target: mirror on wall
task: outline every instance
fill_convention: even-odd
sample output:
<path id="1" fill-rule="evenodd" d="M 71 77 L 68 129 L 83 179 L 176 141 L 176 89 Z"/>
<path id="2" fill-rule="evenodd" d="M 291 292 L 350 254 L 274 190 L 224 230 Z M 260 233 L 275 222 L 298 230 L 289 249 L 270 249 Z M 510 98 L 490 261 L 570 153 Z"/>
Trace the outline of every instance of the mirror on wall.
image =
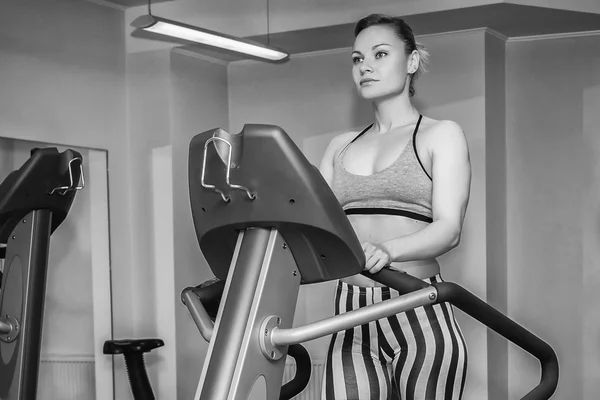
<path id="1" fill-rule="evenodd" d="M 29 157 L 32 148 L 55 147 L 61 152 L 69 148 L 82 153 L 85 182 L 85 188 L 78 192 L 69 214 L 66 219 L 51 237 L 47 277 L 37 398 L 41 400 L 59 399 L 64 400 L 104 400 L 113 399 L 113 387 L 112 358 L 102 354 L 102 343 L 111 338 L 112 325 L 111 316 L 107 156 L 107 151 L 4 138 L 0 138 L 0 183 L 11 172 L 21 167 Z"/>

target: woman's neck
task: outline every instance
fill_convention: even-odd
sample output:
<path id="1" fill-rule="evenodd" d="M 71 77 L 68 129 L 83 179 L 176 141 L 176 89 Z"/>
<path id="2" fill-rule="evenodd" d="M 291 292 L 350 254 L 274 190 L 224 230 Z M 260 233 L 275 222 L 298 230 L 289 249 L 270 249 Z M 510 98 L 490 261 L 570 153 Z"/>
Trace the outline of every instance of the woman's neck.
<path id="1" fill-rule="evenodd" d="M 417 120 L 420 114 L 412 104 L 408 95 L 399 95 L 376 101 L 372 103 L 375 120 L 374 125 L 374 131 L 377 133 L 385 133 L 396 127 L 402 126 L 413 123 Z"/>

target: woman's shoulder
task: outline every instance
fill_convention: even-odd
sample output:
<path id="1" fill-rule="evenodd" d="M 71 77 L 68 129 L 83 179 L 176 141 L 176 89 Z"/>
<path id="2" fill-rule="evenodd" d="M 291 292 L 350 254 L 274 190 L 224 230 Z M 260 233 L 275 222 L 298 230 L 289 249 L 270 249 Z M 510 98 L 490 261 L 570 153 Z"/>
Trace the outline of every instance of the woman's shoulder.
<path id="1" fill-rule="evenodd" d="M 352 141 L 361 131 L 348 131 L 336 135 L 330 140 L 329 147 L 331 151 L 336 153 L 341 150 L 341 149 Z"/>
<path id="2" fill-rule="evenodd" d="M 447 134 L 454 134 L 462 132 L 462 128 L 456 121 L 450 120 L 439 120 L 429 117 L 423 116 L 419 132 L 427 133 L 432 135 Z"/>
<path id="3" fill-rule="evenodd" d="M 456 121 L 450 120 L 439 120 L 424 116 L 418 133 L 420 141 L 432 144 L 442 142 L 459 140 L 460 141 L 464 141 L 464 133 L 460 125 Z"/>
<path id="4" fill-rule="evenodd" d="M 466 138 L 462 128 L 456 121 L 450 120 L 439 120 L 424 117 L 422 124 L 422 128 L 419 129 L 418 137 L 419 147 L 424 148 L 431 154 L 438 153 L 463 153 L 468 154 L 468 146 Z"/>
<path id="5" fill-rule="evenodd" d="M 330 184 L 333 178 L 333 171 L 334 159 L 338 157 L 343 148 L 358 134 L 358 132 L 350 131 L 334 135 L 326 148 L 321 160 L 320 169 L 321 173 Z"/>
<path id="6" fill-rule="evenodd" d="M 336 135 L 332 138 L 332 142 L 341 142 L 339 143 L 349 142 L 357 136 L 359 135 L 360 131 L 356 130 L 351 130 Z"/>

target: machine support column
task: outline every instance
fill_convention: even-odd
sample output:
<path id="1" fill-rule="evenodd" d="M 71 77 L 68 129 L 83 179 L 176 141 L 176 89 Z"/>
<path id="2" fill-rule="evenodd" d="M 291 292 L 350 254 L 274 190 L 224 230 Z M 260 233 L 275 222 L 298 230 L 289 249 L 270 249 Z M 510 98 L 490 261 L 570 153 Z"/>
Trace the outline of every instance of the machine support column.
<path id="1" fill-rule="evenodd" d="M 52 213 L 47 210 L 36 210 L 24 217 L 14 230 L 8 241 L 4 274 L 0 294 L 0 315 L 4 323 L 11 326 L 9 332 L 0 335 L 0 400 L 28 400 L 36 397 L 37 390 L 47 270 Z"/>
<path id="2" fill-rule="evenodd" d="M 253 228 L 240 234 L 229 272 L 217 320 L 214 329 L 213 339 L 210 344 L 198 391 L 195 398 L 203 400 L 246 400 L 259 376 L 264 375 L 266 383 L 265 400 L 277 400 L 281 390 L 287 347 L 278 352 L 265 357 L 260 346 L 261 325 L 266 318 L 273 316 L 279 317 L 279 326 L 288 328 L 292 326 L 301 278 L 290 250 L 277 229 Z"/>

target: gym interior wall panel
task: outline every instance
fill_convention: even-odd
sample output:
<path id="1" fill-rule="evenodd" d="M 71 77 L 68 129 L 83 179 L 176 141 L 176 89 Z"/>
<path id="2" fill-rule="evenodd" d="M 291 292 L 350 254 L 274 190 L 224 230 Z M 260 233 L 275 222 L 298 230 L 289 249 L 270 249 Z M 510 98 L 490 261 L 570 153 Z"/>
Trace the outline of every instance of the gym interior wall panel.
<path id="1" fill-rule="evenodd" d="M 110 223 L 112 282 L 112 296 L 115 303 L 113 318 L 115 336 L 129 336 L 133 311 L 131 297 L 130 252 L 129 246 L 131 227 L 128 217 L 130 213 L 128 167 L 129 161 L 126 136 L 125 79 L 125 51 L 123 31 L 123 11 L 84 1 L 61 0 L 49 1 L 25 0 L 7 0 L 2 2 L 4 19 L 0 29 L 0 136 L 68 146 L 107 150 L 110 173 L 109 179 Z M 82 228 L 84 223 L 69 217 L 66 222 Z M 126 377 L 124 371 L 116 376 L 126 385 Z"/>
<path id="2" fill-rule="evenodd" d="M 238 132 L 245 123 L 267 123 L 281 126 L 307 155 L 313 164 L 318 165 L 324 148 L 335 133 L 359 129 L 370 122 L 372 113 L 370 104 L 358 98 L 351 76 L 350 48 L 336 51 L 300 55 L 281 65 L 271 65 L 255 62 L 232 62 L 229 66 L 230 129 Z M 455 120 L 461 125 L 467 136 L 472 154 L 473 174 L 472 193 L 461 245 L 450 253 L 440 258 L 444 279 L 458 282 L 486 300 L 486 266 L 485 143 L 486 139 L 484 61 L 485 30 L 466 32 L 417 38 L 431 51 L 431 64 L 428 71 L 416 85 L 417 92 L 416 101 L 421 111 L 426 115 L 436 118 Z M 458 319 L 469 346 L 469 374 L 465 399 L 487 398 L 487 344 L 486 328 L 457 311 Z M 304 303 L 305 310 L 297 309 L 298 320 L 308 322 L 331 315 L 334 307 L 326 308 L 322 304 L 331 304 L 333 299 L 332 285 L 323 284 L 302 289 L 299 301 Z M 312 356 L 317 359 L 326 357 L 327 339 L 320 339 L 307 344 Z"/>
<path id="3" fill-rule="evenodd" d="M 198 285 L 214 276 L 200 251 L 191 215 L 188 184 L 188 156 L 190 140 L 196 135 L 210 129 L 221 127 L 228 130 L 228 81 L 226 65 L 215 60 L 197 58 L 175 51 L 171 55 L 171 93 L 170 112 L 172 117 L 170 122 L 172 151 L 174 244 L 175 286 L 175 313 L 177 330 L 176 334 L 177 370 L 177 398 L 192 399 L 196 391 L 208 345 L 201 336 L 186 308 L 181 304 L 180 293 L 185 287 Z M 172 346 L 164 351 L 174 351 Z"/>
<path id="4" fill-rule="evenodd" d="M 9 134 L 33 140 L 43 139 L 49 143 L 79 144 L 83 147 L 105 147 L 107 139 L 122 136 L 124 131 L 115 129 L 116 125 L 122 127 L 123 108 L 122 89 L 124 67 L 123 38 L 120 28 L 123 21 L 121 12 L 91 3 L 62 0 L 47 2 L 32 0 L 5 0 L 3 4 L 5 16 L 1 29 L 0 51 L 2 55 L 0 91 L 0 110 L 3 130 L 11 130 Z"/>
<path id="5" fill-rule="evenodd" d="M 155 336 L 164 331 L 165 347 L 154 351 L 147 356 L 148 369 L 151 380 L 156 383 L 156 392 L 167 398 L 191 398 L 195 391 L 208 344 L 204 342 L 180 300 L 180 291 L 190 285 L 197 285 L 213 276 L 200 251 L 192 222 L 187 178 L 189 142 L 196 134 L 215 127 L 228 128 L 226 65 L 217 61 L 213 62 L 193 57 L 177 51 L 159 50 L 127 55 L 128 113 L 129 138 L 131 145 L 131 200 L 134 205 L 131 218 L 140 231 L 132 238 L 135 282 L 133 300 L 138 314 L 133 324 L 137 337 Z M 155 240 L 172 231 L 171 243 L 166 243 L 162 249 L 148 250 L 159 245 Z M 166 170 L 157 170 L 165 162 L 169 163 L 169 177 L 165 176 Z M 170 269 L 173 280 L 159 278 L 166 273 L 164 269 Z M 175 326 L 166 332 L 163 325 L 172 319 Z M 159 291 L 161 304 L 155 303 Z M 161 211 L 156 207 L 168 207 Z M 161 285 L 167 285 L 162 292 Z"/>
<path id="6" fill-rule="evenodd" d="M 416 84 L 416 103 L 423 114 L 436 119 L 456 121 L 465 133 L 469 148 L 472 174 L 470 196 L 459 247 L 438 258 L 441 268 L 442 277 L 448 281 L 456 282 L 484 300 L 487 300 L 487 270 L 486 266 L 487 250 L 487 227 L 486 223 L 487 203 L 486 184 L 487 180 L 486 167 L 487 160 L 486 147 L 488 133 L 486 129 L 485 64 L 485 29 L 416 38 L 430 51 L 430 63 L 427 71 Z M 468 371 L 464 399 L 471 400 L 487 398 L 488 377 L 487 362 L 487 331 L 485 327 L 455 308 L 455 314 L 468 346 Z"/>
<path id="7" fill-rule="evenodd" d="M 111 199 L 117 203 L 111 209 L 111 230 L 118 240 L 111 249 L 114 263 L 125 266 L 127 257 L 127 209 L 123 208 L 127 202 L 126 147 L 121 144 L 125 135 L 123 38 L 118 32 L 123 20 L 120 12 L 86 2 L 61 1 L 51 2 L 9 0 L 3 3 L 5 15 L 10 15 L 0 27 L 0 59 L 0 136 L 86 148 L 100 148 L 109 150 L 111 170 L 122 172 L 112 177 Z M 120 310 L 129 316 L 128 300 Z M 44 24 L 38 23 L 40 15 L 44 18 Z M 123 315 L 117 311 L 117 320 Z M 116 276 L 122 268 L 115 270 Z"/>
<path id="8" fill-rule="evenodd" d="M 130 324 L 133 331 L 131 338 L 157 337 L 160 316 L 156 313 L 156 294 L 154 290 L 156 283 L 155 268 L 161 267 L 156 265 L 153 248 L 154 244 L 155 221 L 153 213 L 155 202 L 162 201 L 153 197 L 154 184 L 152 172 L 152 151 L 170 144 L 170 61 L 169 50 L 158 51 L 127 55 L 126 71 L 127 83 L 127 122 L 130 164 L 130 178 L 129 187 L 131 207 L 130 221 L 135 230 L 130 240 L 131 254 L 130 273 L 132 277 L 131 290 L 131 302 L 135 311 Z M 160 384 L 157 373 L 161 366 L 155 366 L 160 358 L 159 352 L 165 349 L 159 349 L 147 354 L 146 359 L 148 372 L 151 380 Z M 120 359 L 116 366 L 116 375 L 126 374 Z M 162 386 L 157 390 L 162 393 Z"/>
<path id="9" fill-rule="evenodd" d="M 295 56 L 286 64 L 269 64 L 251 61 L 234 62 L 229 64 L 230 127 L 233 132 L 240 131 L 245 123 L 260 123 L 277 125 L 283 128 L 297 144 L 307 137 L 365 125 L 370 118 L 368 105 L 359 99 L 352 81 L 351 66 L 351 50 L 347 48 L 328 52 Z"/>
<path id="10" fill-rule="evenodd" d="M 598 112 L 598 53 L 591 50 L 600 48 L 600 35 L 509 42 L 507 46 L 507 121 L 508 307 L 509 315 L 549 342 L 558 353 L 561 375 L 556 398 L 596 398 L 600 387 L 597 379 L 600 317 L 597 312 L 598 264 L 598 241 L 598 213 L 599 192 L 590 190 L 598 187 L 597 167 L 599 138 L 597 134 Z M 536 361 L 511 346 L 509 353 L 509 398 L 522 396 L 538 378 Z"/>
<path id="11" fill-rule="evenodd" d="M 154 286 L 151 291 L 155 297 L 156 315 L 156 336 L 162 339 L 165 343 L 169 343 L 168 351 L 154 351 L 154 361 L 161 360 L 153 363 L 153 374 L 155 378 L 153 388 L 154 393 L 157 398 L 177 398 L 177 355 L 175 350 L 176 336 L 176 322 L 175 315 L 177 292 L 174 282 L 175 278 L 174 246 L 173 235 L 174 224 L 173 219 L 173 196 L 172 149 L 169 145 L 153 149 L 152 154 L 152 177 L 153 231 Z"/>
<path id="12" fill-rule="evenodd" d="M 136 227 L 136 231 L 131 240 L 132 255 L 131 272 L 135 278 L 132 286 L 132 300 L 135 311 L 132 323 L 135 337 L 147 337 L 154 333 L 156 324 L 154 292 L 147 289 L 154 287 L 153 260 L 153 252 L 149 251 L 153 243 L 153 219 L 152 150 L 170 144 L 170 60 L 169 51 L 139 53 L 127 56 L 127 83 L 128 139 L 131 145 L 129 154 L 131 167 L 130 178 L 130 198 L 132 209 L 130 217 L 132 225 Z"/>
<path id="13" fill-rule="evenodd" d="M 583 246 L 582 306 L 583 312 L 583 352 L 582 356 L 583 396 L 585 400 L 594 399 L 600 391 L 600 383 L 597 378 L 600 370 L 600 319 L 598 315 L 598 293 L 600 293 L 600 268 L 598 268 L 600 257 L 600 137 L 599 133 L 600 121 L 600 60 L 600 54 L 590 54 L 589 71 L 590 79 L 583 89 L 583 155 L 584 163 L 582 175 L 583 191 L 582 190 L 583 204 L 582 210 Z"/>
<path id="14" fill-rule="evenodd" d="M 8 174 L 14 170 L 13 165 L 13 140 L 0 137 L 0 182 L 6 178 Z"/>
<path id="15" fill-rule="evenodd" d="M 86 187 L 90 190 L 88 208 L 90 215 L 89 233 L 91 244 L 92 294 L 93 301 L 94 357 L 94 381 L 101 383 L 96 385 L 95 399 L 110 399 L 114 393 L 114 365 L 112 357 L 107 357 L 103 351 L 103 346 L 95 345 L 113 338 L 111 288 L 109 216 L 108 167 L 108 161 L 107 152 L 102 150 L 87 149 L 87 165 L 88 175 L 85 181 Z"/>
<path id="16" fill-rule="evenodd" d="M 486 240 L 487 302 L 501 312 L 507 314 L 507 271 L 506 188 L 506 118 L 505 39 L 487 31 L 485 39 L 485 96 L 486 156 L 486 221 L 487 235 Z M 488 373 L 489 379 L 488 400 L 508 400 L 508 341 L 489 329 L 487 333 L 488 347 Z"/>

